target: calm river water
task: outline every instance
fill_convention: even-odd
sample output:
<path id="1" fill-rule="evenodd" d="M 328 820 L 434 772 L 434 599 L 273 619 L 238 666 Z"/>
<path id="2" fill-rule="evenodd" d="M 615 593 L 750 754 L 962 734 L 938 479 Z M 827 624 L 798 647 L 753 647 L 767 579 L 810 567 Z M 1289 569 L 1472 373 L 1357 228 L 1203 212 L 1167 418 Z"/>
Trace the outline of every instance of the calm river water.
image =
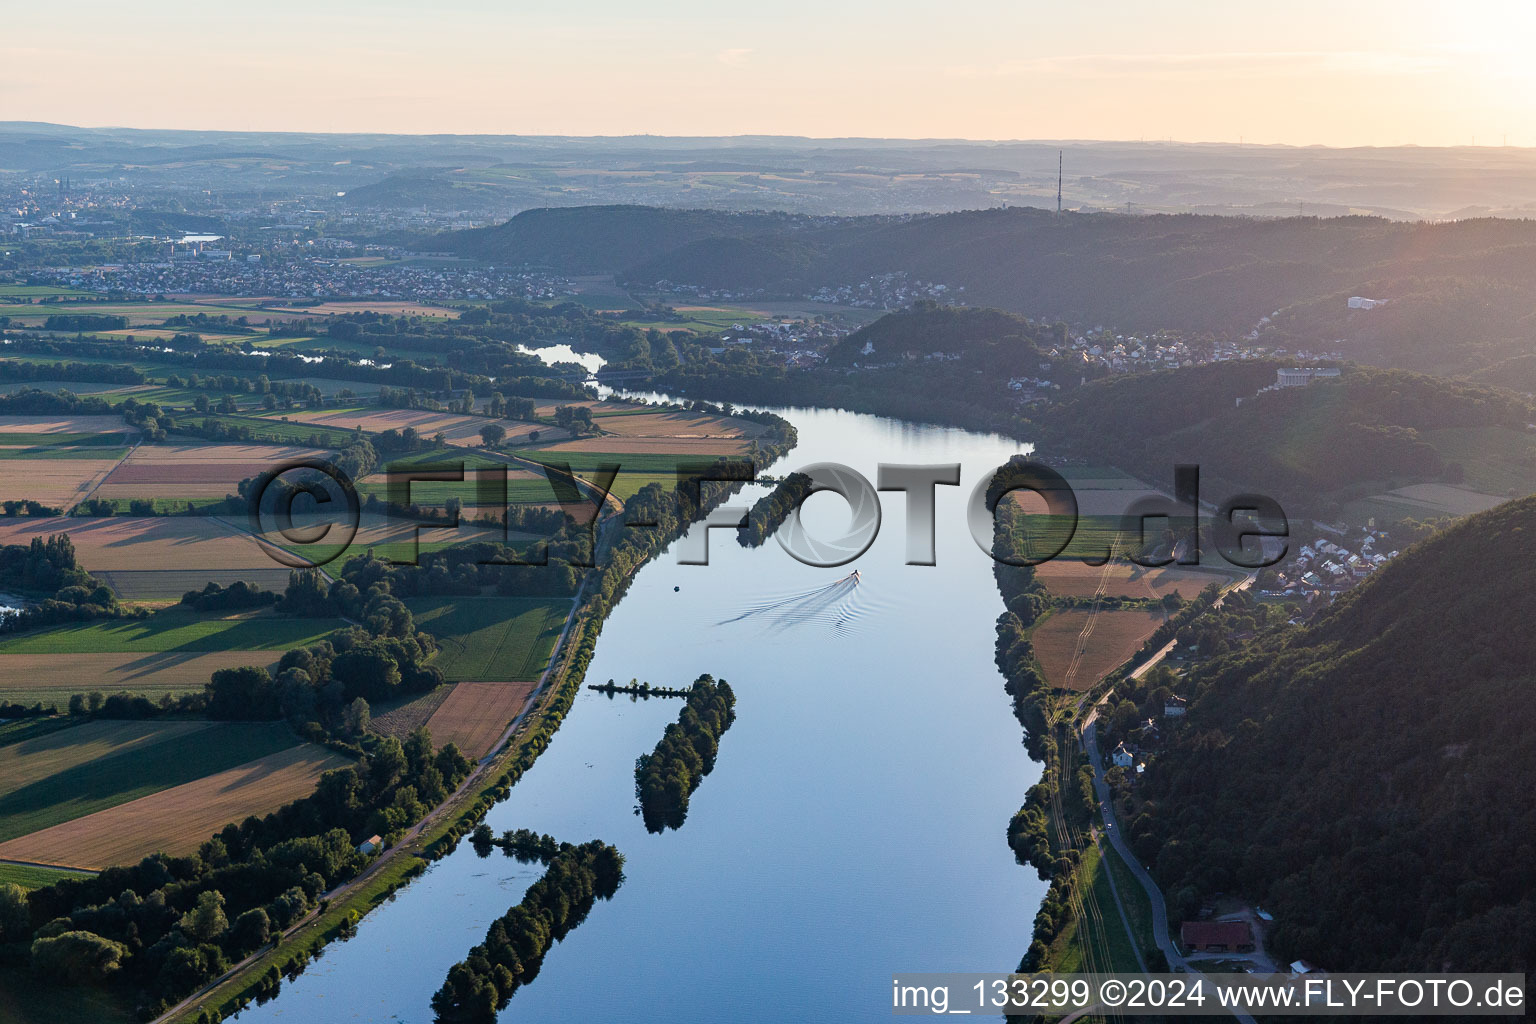
<path id="1" fill-rule="evenodd" d="M 738 720 L 723 738 L 717 766 L 694 796 L 683 829 L 650 836 L 635 811 L 633 765 L 681 709 L 678 700 L 630 701 L 584 690 L 547 752 L 488 818 L 495 831 L 525 826 L 573 843 L 600 837 L 627 856 L 624 886 L 549 954 L 538 978 L 515 994 L 503 1021 L 887 1021 L 892 972 L 1012 970 L 1026 949 L 1045 884 L 1014 860 L 1004 838 L 1007 822 L 1041 772 L 1028 758 L 993 659 L 994 622 L 1002 610 L 988 561 L 964 528 L 963 501 L 981 475 L 1020 450 L 1008 439 L 833 411 L 780 409 L 799 429 L 799 444 L 774 474 L 819 461 L 841 461 L 875 481 L 878 463 L 961 462 L 962 486 L 938 488 L 937 567 L 904 566 L 904 497 L 886 493 L 881 537 L 856 564 L 821 570 L 794 562 L 775 542 L 748 552 L 726 530 L 711 531 L 711 565 L 685 567 L 670 550 L 643 568 L 603 630 L 586 682 L 638 679 L 680 687 L 705 672 L 730 681 L 738 696 Z M 242 1022 L 432 1021 L 429 999 L 446 975 L 543 870 L 495 852 L 483 860 L 465 843 L 365 920 L 352 941 L 334 945 L 274 1001 L 239 1015 Z M 809 500 L 805 519 L 813 531 L 840 534 L 848 512 L 833 494 Z M 859 587 L 817 594 L 856 567 L 863 576 Z"/>

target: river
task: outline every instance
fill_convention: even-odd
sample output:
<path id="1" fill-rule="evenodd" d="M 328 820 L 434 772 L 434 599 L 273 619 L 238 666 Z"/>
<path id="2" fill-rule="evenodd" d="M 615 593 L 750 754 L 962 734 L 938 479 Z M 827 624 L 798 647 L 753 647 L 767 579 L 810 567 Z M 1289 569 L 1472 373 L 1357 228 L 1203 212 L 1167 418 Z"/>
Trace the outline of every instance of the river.
<path id="1" fill-rule="evenodd" d="M 778 474 L 819 461 L 841 461 L 875 481 L 878 463 L 963 463 L 961 487 L 938 487 L 937 567 L 904 566 L 904 497 L 887 492 L 880 538 L 856 563 L 840 569 L 816 569 L 794 562 L 775 542 L 745 551 L 726 530 L 711 530 L 710 566 L 681 566 L 673 549 L 644 566 L 604 627 L 586 682 L 641 680 L 682 687 L 704 672 L 729 680 L 738 695 L 737 721 L 722 739 L 717 766 L 695 794 L 683 828 L 648 835 L 634 807 L 633 765 L 681 710 L 675 698 L 637 702 L 584 689 L 549 748 L 487 820 L 494 830 L 528 827 L 574 843 L 600 837 L 627 856 L 624 886 L 549 954 L 538 977 L 514 995 L 504 1021 L 883 1021 L 889 1017 L 890 977 L 896 971 L 1012 970 L 1027 948 L 1045 883 L 1012 859 L 1005 827 L 1041 771 L 1028 757 L 993 660 L 994 622 L 1002 610 L 989 562 L 964 529 L 963 501 L 981 475 L 1021 449 L 1008 439 L 836 411 L 780 409 L 799 429 L 799 446 L 771 472 Z M 432 1021 L 429 999 L 448 971 L 543 871 L 497 852 L 481 859 L 466 842 L 363 921 L 353 940 L 333 945 L 273 1002 L 241 1013 L 241 1022 Z M 806 504 L 806 523 L 819 535 L 840 533 L 849 515 L 836 495 L 815 495 Z M 812 596 L 856 567 L 863 581 L 847 594 Z M 757 486 L 732 503 L 744 504 L 766 490 Z"/>

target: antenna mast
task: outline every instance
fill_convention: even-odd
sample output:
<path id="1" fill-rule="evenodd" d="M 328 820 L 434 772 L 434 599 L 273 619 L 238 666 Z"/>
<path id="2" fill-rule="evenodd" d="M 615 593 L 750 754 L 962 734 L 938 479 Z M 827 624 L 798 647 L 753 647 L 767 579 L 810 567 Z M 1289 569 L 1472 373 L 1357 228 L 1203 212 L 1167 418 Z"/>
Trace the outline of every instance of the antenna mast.
<path id="1" fill-rule="evenodd" d="M 1063 150 L 1058 150 L 1058 173 L 1057 212 L 1059 215 L 1062 211 L 1062 180 Z"/>

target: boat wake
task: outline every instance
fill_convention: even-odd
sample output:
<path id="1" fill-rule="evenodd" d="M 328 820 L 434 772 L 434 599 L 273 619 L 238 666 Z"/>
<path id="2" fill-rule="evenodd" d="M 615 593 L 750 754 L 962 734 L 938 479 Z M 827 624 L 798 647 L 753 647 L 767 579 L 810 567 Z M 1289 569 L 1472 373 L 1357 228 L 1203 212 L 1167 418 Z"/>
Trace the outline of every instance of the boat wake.
<path id="1" fill-rule="evenodd" d="M 878 606 L 878 602 L 870 599 L 870 588 L 861 584 L 860 574 L 856 571 L 825 586 L 806 591 L 773 596 L 747 606 L 737 614 L 719 621 L 716 625 L 755 621 L 768 632 L 781 632 L 801 626 L 822 626 L 839 635 L 854 635 Z"/>

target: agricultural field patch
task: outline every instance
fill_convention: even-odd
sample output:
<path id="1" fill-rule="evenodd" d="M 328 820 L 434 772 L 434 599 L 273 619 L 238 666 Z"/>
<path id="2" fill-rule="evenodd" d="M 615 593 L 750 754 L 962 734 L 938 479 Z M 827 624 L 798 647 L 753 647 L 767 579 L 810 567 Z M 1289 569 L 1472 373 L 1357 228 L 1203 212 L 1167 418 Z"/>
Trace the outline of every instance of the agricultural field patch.
<path id="1" fill-rule="evenodd" d="M 1031 633 L 1034 654 L 1050 686 L 1075 691 L 1085 691 L 1135 654 L 1146 639 L 1165 620 L 1162 612 L 1142 609 L 1100 611 L 1069 609 L 1056 612 L 1041 620 Z"/>
<path id="2" fill-rule="evenodd" d="M 162 695 L 201 691 L 216 670 L 249 666 L 273 668 L 280 657 L 279 651 L 227 651 L 199 653 L 157 652 L 142 654 L 105 653 L 9 654 L 0 659 L 0 699 L 30 706 L 36 703 L 64 710 L 71 695 L 96 691 L 104 693 L 129 692 L 158 700 Z"/>
<path id="3" fill-rule="evenodd" d="M 120 416 L 46 416 L 0 416 L 0 439 L 10 435 L 64 435 L 76 438 L 100 435 L 113 435 L 121 439 L 125 435 L 138 436 L 138 429 L 128 426 Z M 78 440 L 69 440 L 60 443 L 85 443 Z M 1 440 L 0 443 L 17 443 Z"/>
<path id="4" fill-rule="evenodd" d="M 331 301 L 309 306 L 296 307 L 272 306 L 270 311 L 317 316 L 343 315 L 352 313 L 373 312 L 397 316 L 416 316 L 455 319 L 460 315 L 460 311 L 450 308 L 405 301 Z"/>
<path id="5" fill-rule="evenodd" d="M 92 448 L 73 452 L 88 451 L 89 457 L 53 457 L 56 453 L 49 453 L 44 457 L 0 458 L 0 494 L 7 499 L 24 499 L 36 501 L 48 506 L 66 509 L 89 496 L 94 488 L 117 466 L 122 453 L 116 459 L 109 456 L 113 450 Z"/>
<path id="6" fill-rule="evenodd" d="M 1101 593 L 1105 596 L 1158 599 L 1175 592 L 1187 600 L 1196 596 L 1211 583 L 1224 584 L 1231 578 L 1227 575 L 1203 570 L 1173 566 L 1148 568 L 1124 561 L 1117 561 L 1104 566 L 1088 565 L 1079 559 L 1059 558 L 1036 566 L 1035 573 L 1053 594 L 1065 597 L 1090 597 Z"/>
<path id="7" fill-rule="evenodd" d="M 414 598 L 406 601 L 415 618 L 417 627 L 432 634 L 442 646 L 433 663 L 452 681 L 537 680 L 543 672 L 572 604 L 568 600 L 496 597 L 488 598 Z"/>
<path id="8" fill-rule="evenodd" d="M 27 864 L 0 862 L 0 885 L 13 884 L 27 891 L 50 886 L 60 881 L 68 879 L 90 877 L 90 873 L 74 870 L 43 867 Z M 6 1019 L 3 1012 L 3 1006 L 0 1006 L 0 1019 Z"/>
<path id="9" fill-rule="evenodd" d="M 450 742 L 455 743 L 467 757 L 477 760 L 489 754 L 495 742 L 503 733 L 508 725 L 522 710 L 536 683 L 532 680 L 521 682 L 458 682 L 427 723 L 435 745 L 440 747 Z"/>
<path id="10" fill-rule="evenodd" d="M 126 745 L 76 757 L 56 742 L 71 735 L 70 729 L 53 735 L 54 744 L 43 750 L 24 742 L 11 765 L 25 781 L 0 787 L 0 841 L 0 858 L 72 867 L 98 867 L 106 865 L 38 857 L 10 849 L 10 841 L 256 760 L 295 746 L 297 742 L 285 724 L 276 723 L 151 723 L 164 726 L 194 725 L 198 728 L 163 728 L 146 736 L 143 723 L 106 723 L 110 729 L 120 729 L 135 739 Z M 85 736 L 88 749 L 110 742 L 110 732 Z M 34 770 L 30 764 L 35 758 L 46 762 L 45 770 Z"/>
<path id="11" fill-rule="evenodd" d="M 370 728 L 375 733 L 392 736 L 404 740 L 417 728 L 426 725 L 432 716 L 447 698 L 456 684 L 442 684 L 428 693 L 385 704 L 373 705 Z M 443 745 L 433 737 L 437 746 Z"/>
<path id="12" fill-rule="evenodd" d="M 291 423 L 309 428 L 320 427 L 346 431 L 359 427 L 368 433 L 379 433 L 390 429 L 402 431 L 409 426 L 425 439 L 441 433 L 449 445 L 471 447 L 481 445 L 480 429 L 495 422 L 506 430 L 506 443 L 525 443 L 532 432 L 538 432 L 542 440 L 568 437 L 567 431 L 543 424 L 416 409 L 369 408 L 349 411 L 332 411 L 320 410 L 285 413 Z"/>
<path id="13" fill-rule="evenodd" d="M 80 765 L 207 729 L 211 723 L 195 721 L 156 722 L 91 721 L 51 731 L 43 735 L 0 744 L 0 798 L 48 777 Z"/>
<path id="14" fill-rule="evenodd" d="M 292 446 L 234 444 L 157 444 L 138 446 L 102 483 L 94 497 L 112 500 L 127 498 L 217 499 L 237 492 L 240 481 L 279 467 L 301 461 L 328 461 L 330 453 L 326 450 Z"/>
<path id="15" fill-rule="evenodd" d="M 95 572 L 95 576 L 112 589 L 122 600 L 142 602 L 177 602 L 187 590 L 202 589 L 209 581 L 226 587 L 239 580 L 275 592 L 281 592 L 288 584 L 290 569 L 269 559 L 264 567 L 224 570 L 210 569 L 114 570 Z"/>
<path id="16" fill-rule="evenodd" d="M 631 436 L 601 436 L 564 441 L 538 449 L 553 458 L 558 458 L 567 453 L 605 453 L 617 455 L 670 455 L 676 458 L 702 457 L 710 458 L 748 454 L 754 446 L 750 440 L 737 437 L 663 437 Z"/>
<path id="17" fill-rule="evenodd" d="M 202 574 L 227 570 L 272 569 L 276 564 L 252 537 L 237 532 L 211 517 L 141 518 L 101 518 L 79 517 L 0 520 L 0 544 L 28 544 L 31 539 L 65 532 L 74 544 L 78 561 L 90 572 L 169 570 Z M 0 462 L 0 474 L 15 463 Z"/>
<path id="18" fill-rule="evenodd" d="M 699 413 L 637 410 L 633 412 L 594 413 L 594 422 L 605 432 L 626 437 L 644 437 L 692 439 L 757 437 L 767 432 L 767 427 L 751 421 Z"/>
<path id="19" fill-rule="evenodd" d="M 0 844 L 0 857 L 60 866 L 93 869 L 136 862 L 159 850 L 175 855 L 189 854 L 225 825 L 252 815 L 262 816 L 311 793 L 324 772 L 347 764 L 346 758 L 319 746 L 304 744 L 275 752 L 205 776 Z"/>
<path id="20" fill-rule="evenodd" d="M 97 621 L 73 624 L 0 638 L 0 656 L 13 654 L 148 653 L 208 653 L 232 651 L 284 651 L 318 642 L 331 632 L 346 627 L 341 619 L 317 619 L 281 616 L 268 611 L 239 613 L 225 616 L 201 614 L 179 605 L 142 619 Z"/>

